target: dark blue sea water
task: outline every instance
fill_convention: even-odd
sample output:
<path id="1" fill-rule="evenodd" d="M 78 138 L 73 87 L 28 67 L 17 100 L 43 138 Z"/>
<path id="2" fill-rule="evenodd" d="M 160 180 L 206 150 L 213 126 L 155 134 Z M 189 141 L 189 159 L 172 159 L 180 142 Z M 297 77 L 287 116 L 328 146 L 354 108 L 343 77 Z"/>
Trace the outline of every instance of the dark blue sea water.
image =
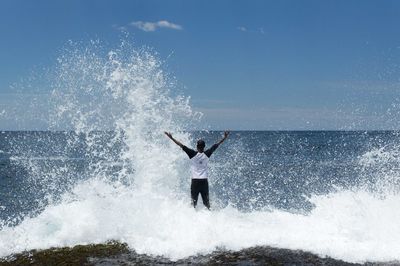
<path id="1" fill-rule="evenodd" d="M 243 211 L 250 211 L 262 209 L 279 209 L 302 213 L 307 213 L 313 209 L 313 204 L 308 200 L 313 195 L 321 195 L 344 189 L 349 190 L 363 188 L 372 190 L 376 189 L 373 185 L 383 167 L 385 171 L 397 171 L 398 166 L 389 161 L 382 162 L 374 168 L 360 163 L 360 159 L 371 151 L 390 147 L 397 143 L 399 136 L 397 132 L 382 131 L 241 131 L 233 131 L 229 138 L 212 156 L 210 174 L 211 198 L 213 205 L 219 208 L 230 205 Z M 134 167 L 126 167 L 118 155 L 123 147 L 123 142 L 116 142 L 111 146 L 107 145 L 116 134 L 112 132 L 93 132 L 87 135 L 78 135 L 72 132 L 58 132 L 32 131 L 21 132 L 10 131 L 0 133 L 0 218 L 3 225 L 17 225 L 26 217 L 38 215 L 50 202 L 57 202 L 62 194 L 73 188 L 76 183 L 93 177 L 94 172 L 101 172 L 106 174 L 110 180 L 117 177 L 123 169 L 129 173 Z M 209 146 L 221 137 L 222 132 L 191 132 L 193 142 L 186 145 L 194 147 L 194 139 L 203 138 Z M 178 184 L 183 194 L 188 188 L 190 173 L 182 169 L 184 173 Z M 171 152 L 183 155 L 181 160 L 186 160 L 185 154 L 177 147 Z M 96 135 L 96 144 L 92 143 L 92 135 Z M 167 153 L 164 160 L 168 160 Z"/>

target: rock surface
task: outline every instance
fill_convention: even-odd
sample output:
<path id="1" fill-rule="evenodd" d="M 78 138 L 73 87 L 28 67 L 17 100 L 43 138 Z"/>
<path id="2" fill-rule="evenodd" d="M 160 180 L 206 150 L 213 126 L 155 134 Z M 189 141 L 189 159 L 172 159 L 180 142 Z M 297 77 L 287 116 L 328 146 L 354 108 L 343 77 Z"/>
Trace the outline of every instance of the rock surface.
<path id="1" fill-rule="evenodd" d="M 34 250 L 10 256 L 0 261 L 0 265 L 50 265 L 97 265 L 101 266 L 118 265 L 201 265 L 360 265 L 333 259 L 328 257 L 324 258 L 318 256 L 311 253 L 298 250 L 281 249 L 266 246 L 254 247 L 236 251 L 218 250 L 206 255 L 200 255 L 192 256 L 176 261 L 172 261 L 168 258 L 157 256 L 155 257 L 143 254 L 139 254 L 129 249 L 127 245 L 119 242 L 109 242 L 104 244 L 79 245 L 71 248 L 54 248 L 43 250 Z M 400 262 L 372 263 L 363 264 L 368 266 L 377 265 L 400 265 Z"/>

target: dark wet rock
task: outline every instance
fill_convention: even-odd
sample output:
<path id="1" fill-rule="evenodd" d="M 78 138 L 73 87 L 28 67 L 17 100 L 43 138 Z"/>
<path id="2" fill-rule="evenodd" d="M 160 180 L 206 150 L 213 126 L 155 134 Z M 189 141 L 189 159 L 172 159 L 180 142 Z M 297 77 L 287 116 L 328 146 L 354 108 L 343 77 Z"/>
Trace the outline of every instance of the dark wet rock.
<path id="1" fill-rule="evenodd" d="M 235 265 L 239 266 L 256 265 L 325 265 L 362 265 L 360 264 L 354 264 L 326 257 L 320 257 L 311 253 L 298 250 L 281 249 L 264 246 L 248 248 L 237 251 L 230 251 L 221 249 L 206 255 L 197 255 L 174 261 L 164 257 L 158 256 L 151 256 L 144 254 L 139 254 L 134 251 L 128 249 L 128 245 L 117 242 L 110 242 L 105 244 L 87 245 L 81 245 L 70 248 L 54 248 L 38 251 L 34 250 L 14 255 L 0 261 L 0 265 L 87 265 L 105 266 L 120 265 L 172 265 L 176 266 L 181 265 Z M 374 263 L 371 262 L 363 264 L 367 266 L 400 265 L 400 262 Z"/>
<path id="2" fill-rule="evenodd" d="M 63 248 L 52 248 L 44 250 L 33 250 L 24 252 L 19 254 L 15 254 L 6 258 L 0 259 L 0 266 L 13 265 L 21 266 L 26 265 L 41 265 L 46 266 L 71 265 L 84 265 L 88 263 L 88 258 L 93 257 L 102 258 L 114 256 L 118 254 L 128 253 L 129 251 L 127 245 L 115 241 L 102 244 L 78 245 L 71 248 L 67 247 Z"/>

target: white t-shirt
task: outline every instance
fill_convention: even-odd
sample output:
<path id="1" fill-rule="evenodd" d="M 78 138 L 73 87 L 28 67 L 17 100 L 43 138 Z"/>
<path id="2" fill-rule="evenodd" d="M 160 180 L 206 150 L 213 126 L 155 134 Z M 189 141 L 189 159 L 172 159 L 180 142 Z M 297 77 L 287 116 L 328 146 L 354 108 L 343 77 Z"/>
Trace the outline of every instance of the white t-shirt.
<path id="1" fill-rule="evenodd" d="M 181 147 L 187 154 L 191 160 L 192 179 L 207 179 L 208 177 L 208 164 L 209 158 L 212 154 L 218 147 L 218 144 L 214 144 L 211 148 L 207 150 L 202 153 L 195 151 L 185 146 Z"/>

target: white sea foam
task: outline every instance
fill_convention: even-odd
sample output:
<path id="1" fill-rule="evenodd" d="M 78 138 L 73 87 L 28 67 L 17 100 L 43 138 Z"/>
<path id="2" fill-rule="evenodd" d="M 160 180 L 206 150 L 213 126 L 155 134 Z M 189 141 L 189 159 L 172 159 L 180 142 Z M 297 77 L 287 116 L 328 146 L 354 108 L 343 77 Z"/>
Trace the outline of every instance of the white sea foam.
<path id="1" fill-rule="evenodd" d="M 341 191 L 328 195 L 312 196 L 311 201 L 316 207 L 307 215 L 295 214 L 278 210 L 266 211 L 241 212 L 230 206 L 210 212 L 204 210 L 196 211 L 190 206 L 188 193 L 179 186 L 187 174 L 184 155 L 175 151 L 179 149 L 162 134 L 164 130 L 171 130 L 186 143 L 190 138 L 189 134 L 181 132 L 196 116 L 185 97 L 172 97 L 169 88 L 169 80 L 156 57 L 145 50 L 136 50 L 124 42 L 121 47 L 103 56 L 96 49 L 98 42 L 83 50 L 77 46 L 60 57 L 53 94 L 54 110 L 53 127 L 69 124 L 76 132 L 86 134 L 88 147 L 85 155 L 101 156 L 112 161 L 120 161 L 123 166 L 118 180 L 110 179 L 98 164 L 90 165 L 91 178 L 79 182 L 56 203 L 49 205 L 36 217 L 27 217 L 16 227 L 3 227 L 0 233 L 0 257 L 25 250 L 103 242 L 112 239 L 128 243 L 130 247 L 140 253 L 166 256 L 175 259 L 199 253 L 208 253 L 219 247 L 236 250 L 257 245 L 270 245 L 276 247 L 307 250 L 318 254 L 354 262 L 400 260 L 400 229 L 398 225 L 400 196 L 392 194 L 377 198 L 369 192 L 359 191 Z M 87 134 L 93 130 L 105 128 L 122 132 L 125 145 L 116 158 L 109 158 L 94 148 L 99 142 L 96 136 Z M 38 173 L 34 182 L 48 182 L 64 172 Z M 112 140 L 107 144 L 112 147 L 116 140 Z M 135 171 L 128 171 L 131 166 Z"/>
<path id="2" fill-rule="evenodd" d="M 353 262 L 399 260 L 400 246 L 398 239 L 400 232 L 398 224 L 400 213 L 398 206 L 400 198 L 396 196 L 390 196 L 384 199 L 378 199 L 365 192 L 340 192 L 325 196 L 316 196 L 311 199 L 316 206 L 309 215 L 293 214 L 276 210 L 269 212 L 255 211 L 247 214 L 230 207 L 210 212 L 204 210 L 196 212 L 187 202 L 160 194 L 136 191 L 126 187 L 117 187 L 99 180 L 89 180 L 75 187 L 73 193 L 65 196 L 61 204 L 47 207 L 39 216 L 27 219 L 15 228 L 4 228 L 0 233 L 0 255 L 3 256 L 29 249 L 68 246 L 79 244 L 98 243 L 113 239 L 128 243 L 130 247 L 140 253 L 166 256 L 175 259 L 199 253 L 208 253 L 219 247 L 235 250 L 258 245 L 270 245 L 276 247 L 307 250 L 323 256 L 328 256 Z"/>

